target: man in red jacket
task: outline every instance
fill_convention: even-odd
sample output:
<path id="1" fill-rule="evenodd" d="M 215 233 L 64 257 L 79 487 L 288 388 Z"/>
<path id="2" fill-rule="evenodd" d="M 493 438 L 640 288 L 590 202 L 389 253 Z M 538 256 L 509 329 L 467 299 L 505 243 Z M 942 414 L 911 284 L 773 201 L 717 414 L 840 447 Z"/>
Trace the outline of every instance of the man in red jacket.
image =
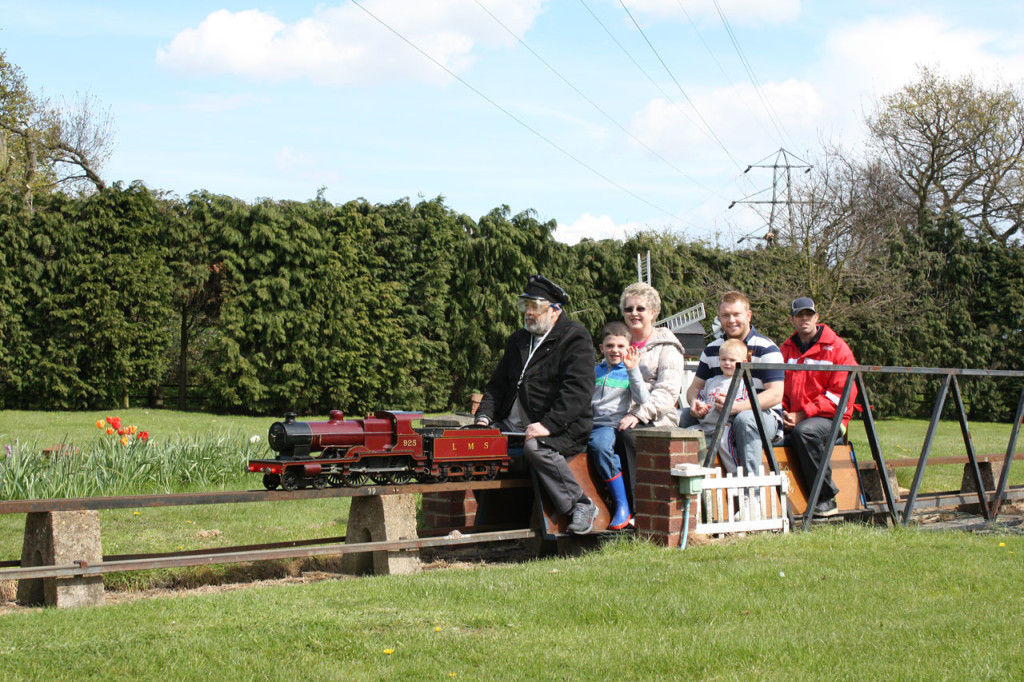
<path id="1" fill-rule="evenodd" d="M 824 467 L 826 471 L 818 502 L 813 509 L 814 516 L 831 516 L 837 513 L 836 497 L 838 490 L 832 480 L 829 462 L 831 455 L 831 445 L 826 442 L 848 374 L 843 372 L 786 371 L 783 401 L 783 425 L 786 432 L 786 442 L 795 451 L 806 486 L 809 492 L 820 469 Z M 813 299 L 802 297 L 792 301 L 790 320 L 795 330 L 794 334 L 783 343 L 780 350 L 786 363 L 816 365 L 857 365 L 851 349 L 830 327 L 820 323 Z M 856 389 L 854 385 L 842 418 L 842 426 L 844 434 L 854 408 Z"/>

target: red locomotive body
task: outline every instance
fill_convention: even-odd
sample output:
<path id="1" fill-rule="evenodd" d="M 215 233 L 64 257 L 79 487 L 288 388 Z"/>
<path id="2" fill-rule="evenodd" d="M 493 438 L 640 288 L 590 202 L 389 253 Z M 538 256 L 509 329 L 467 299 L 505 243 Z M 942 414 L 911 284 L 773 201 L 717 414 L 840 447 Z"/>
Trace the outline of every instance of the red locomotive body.
<path id="1" fill-rule="evenodd" d="M 334 410 L 326 422 L 298 422 L 294 413 L 287 414 L 284 422 L 276 422 L 270 427 L 268 439 L 271 448 L 279 454 L 273 460 L 249 460 L 248 471 L 263 474 L 265 488 L 292 490 L 310 485 L 315 488 L 364 485 L 370 480 L 378 484 L 402 484 L 415 479 L 421 482 L 441 482 L 449 479 L 494 478 L 500 473 L 508 470 L 510 461 L 506 439 L 497 429 L 443 430 L 415 430 L 411 424 L 423 414 L 418 412 L 379 411 L 363 419 L 345 420 L 343 412 Z"/>

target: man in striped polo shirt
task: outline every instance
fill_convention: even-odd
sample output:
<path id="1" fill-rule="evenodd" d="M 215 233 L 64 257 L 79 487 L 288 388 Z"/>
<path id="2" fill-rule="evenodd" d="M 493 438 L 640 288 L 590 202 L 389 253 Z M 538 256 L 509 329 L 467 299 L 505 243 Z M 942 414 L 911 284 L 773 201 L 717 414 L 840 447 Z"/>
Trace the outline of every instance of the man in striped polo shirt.
<path id="1" fill-rule="evenodd" d="M 783 357 L 778 346 L 770 339 L 760 334 L 751 324 L 752 314 L 748 298 L 739 291 L 729 291 L 722 295 L 718 309 L 718 317 L 725 335 L 709 344 L 702 353 L 696 374 L 685 395 L 690 406 L 689 415 L 684 414 L 680 423 L 683 427 L 694 424 L 712 408 L 697 398 L 707 379 L 722 374 L 718 356 L 720 346 L 728 337 L 743 340 L 748 349 L 748 363 L 783 363 Z M 731 408 L 731 414 L 735 415 L 731 431 L 731 435 L 738 462 L 742 464 L 744 471 L 756 474 L 762 462 L 762 445 L 750 401 L 736 401 Z M 753 368 L 751 375 L 760 406 L 767 437 L 770 442 L 780 437 L 782 432 L 781 402 L 783 397 L 785 374 L 783 370 L 760 369 Z"/>

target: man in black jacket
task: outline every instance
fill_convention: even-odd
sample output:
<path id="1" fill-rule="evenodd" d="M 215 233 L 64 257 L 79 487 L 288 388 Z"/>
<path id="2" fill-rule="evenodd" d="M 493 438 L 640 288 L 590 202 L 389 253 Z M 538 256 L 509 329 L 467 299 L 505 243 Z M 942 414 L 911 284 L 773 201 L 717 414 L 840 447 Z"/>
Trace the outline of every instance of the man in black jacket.
<path id="1" fill-rule="evenodd" d="M 484 425 L 495 423 L 504 431 L 525 432 L 524 455 L 537 474 L 540 484 L 559 513 L 571 515 L 570 532 L 584 534 L 591 532 L 598 509 L 584 493 L 567 465 L 566 458 L 585 451 L 592 427 L 591 397 L 595 380 L 594 348 L 590 334 L 582 325 L 569 319 L 563 308 L 570 300 L 565 291 L 543 276 L 531 274 L 524 292 L 519 297 L 518 306 L 524 317 L 524 327 L 510 335 L 501 359 L 484 391 L 483 398 L 476 414 L 476 423 Z"/>

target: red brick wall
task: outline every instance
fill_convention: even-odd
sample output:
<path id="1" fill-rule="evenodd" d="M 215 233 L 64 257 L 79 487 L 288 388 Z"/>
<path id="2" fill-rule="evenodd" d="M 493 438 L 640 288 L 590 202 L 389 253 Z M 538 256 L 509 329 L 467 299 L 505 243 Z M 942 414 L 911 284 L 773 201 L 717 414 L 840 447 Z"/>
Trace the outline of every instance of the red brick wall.
<path id="1" fill-rule="evenodd" d="M 455 491 L 431 493 L 425 493 L 422 497 L 422 525 L 426 528 L 443 528 L 469 526 L 473 525 L 477 509 L 477 502 L 471 490 Z"/>
<path id="2" fill-rule="evenodd" d="M 675 465 L 685 463 L 698 463 L 698 454 L 702 443 L 703 432 L 666 427 L 662 428 L 643 429 L 637 430 L 637 482 L 635 494 L 635 514 L 637 534 L 659 544 L 671 547 L 679 547 L 683 525 L 683 496 L 679 493 L 678 480 L 669 473 Z M 691 517 L 690 528 L 695 526 L 695 520 Z M 694 506 L 691 502 L 689 512 L 692 513 Z"/>

